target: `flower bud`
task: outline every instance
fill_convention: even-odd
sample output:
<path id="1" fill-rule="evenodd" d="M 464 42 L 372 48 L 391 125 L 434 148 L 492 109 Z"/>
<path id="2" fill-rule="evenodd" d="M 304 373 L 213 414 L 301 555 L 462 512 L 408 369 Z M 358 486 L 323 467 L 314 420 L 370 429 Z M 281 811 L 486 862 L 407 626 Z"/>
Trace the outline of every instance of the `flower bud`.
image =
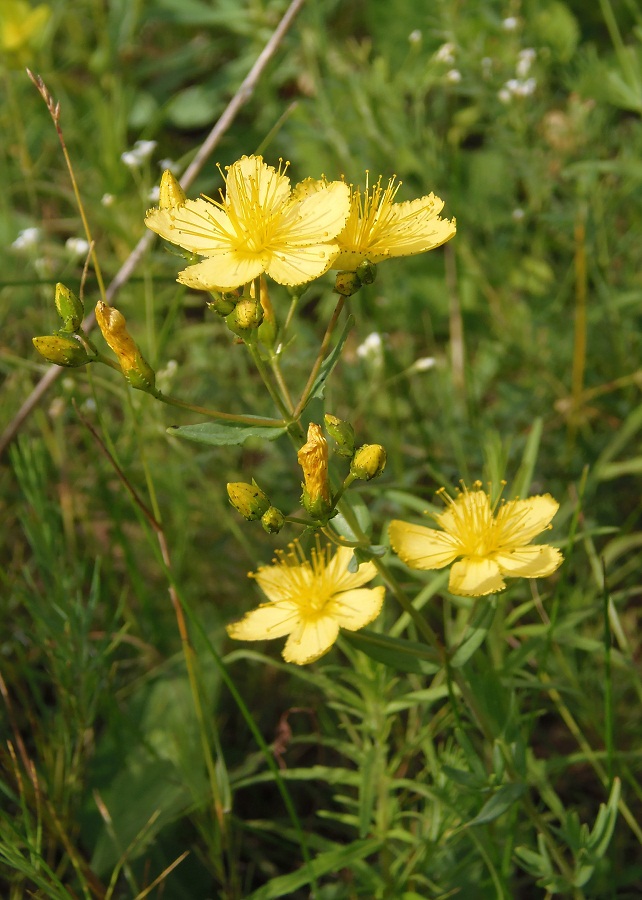
<path id="1" fill-rule="evenodd" d="M 356 451 L 350 467 L 350 474 L 357 479 L 370 480 L 382 474 L 386 464 L 386 451 L 380 444 L 365 444 Z"/>
<path id="2" fill-rule="evenodd" d="M 285 523 L 285 518 L 282 512 L 278 508 L 271 506 L 263 515 L 261 518 L 261 523 L 265 531 L 270 534 L 278 533 L 283 527 Z"/>
<path id="3" fill-rule="evenodd" d="M 330 510 L 332 506 L 328 472 L 328 445 L 319 425 L 311 423 L 308 428 L 307 441 L 299 451 L 297 455 L 298 461 L 303 470 L 304 478 L 302 502 L 309 514 L 316 518 L 323 518 Z"/>
<path id="4" fill-rule="evenodd" d="M 246 338 L 250 336 L 254 329 L 260 325 L 263 319 L 263 311 L 259 301 L 249 297 L 242 297 L 236 305 L 234 309 L 225 319 L 227 325 L 230 330 L 242 338 Z"/>
<path id="5" fill-rule="evenodd" d="M 370 285 L 375 281 L 377 272 L 376 265 L 367 260 L 363 260 L 356 268 L 356 272 L 362 284 Z"/>
<path id="6" fill-rule="evenodd" d="M 226 318 L 235 308 L 239 296 L 233 292 L 219 293 L 210 292 L 213 299 L 207 301 L 207 306 L 219 315 Z"/>
<path id="7" fill-rule="evenodd" d="M 35 348 L 41 356 L 49 362 L 66 367 L 77 367 L 82 366 L 92 361 L 85 348 L 79 341 L 72 337 L 64 335 L 35 336 L 32 340 Z"/>
<path id="8" fill-rule="evenodd" d="M 55 305 L 58 313 L 63 322 L 62 332 L 74 333 L 79 329 L 84 317 L 84 307 L 81 301 L 65 286 L 61 283 L 57 283 L 55 290 Z"/>
<path id="9" fill-rule="evenodd" d="M 165 170 L 162 175 L 160 186 L 159 201 L 159 208 L 171 210 L 181 206 L 186 202 L 187 198 L 179 182 L 170 170 Z"/>
<path id="10" fill-rule="evenodd" d="M 155 373 L 143 357 L 133 339 L 127 330 L 125 317 L 115 308 L 106 304 L 102 301 L 98 301 L 95 309 L 97 322 L 105 340 L 117 357 L 123 374 L 132 387 L 150 393 L 155 393 Z"/>
<path id="11" fill-rule="evenodd" d="M 333 291 L 338 294 L 347 297 L 354 295 L 361 288 L 362 284 L 360 277 L 356 272 L 350 271 L 341 271 L 336 274 L 335 285 Z"/>
<path id="12" fill-rule="evenodd" d="M 262 517 L 271 510 L 269 498 L 259 487 L 254 481 L 250 484 L 241 482 L 235 483 L 228 483 L 227 488 L 228 496 L 231 504 L 241 515 L 249 521 L 255 520 Z"/>
<path id="13" fill-rule="evenodd" d="M 326 429 L 337 445 L 336 452 L 341 456 L 350 458 L 354 455 L 355 435 L 353 426 L 348 422 L 340 419 L 330 414 L 325 414 L 324 421 Z"/>
<path id="14" fill-rule="evenodd" d="M 273 348 L 276 340 L 277 328 L 274 311 L 269 294 L 266 279 L 261 275 L 260 282 L 260 302 L 263 313 L 263 318 L 258 330 L 258 337 L 262 344 L 269 349 Z"/>

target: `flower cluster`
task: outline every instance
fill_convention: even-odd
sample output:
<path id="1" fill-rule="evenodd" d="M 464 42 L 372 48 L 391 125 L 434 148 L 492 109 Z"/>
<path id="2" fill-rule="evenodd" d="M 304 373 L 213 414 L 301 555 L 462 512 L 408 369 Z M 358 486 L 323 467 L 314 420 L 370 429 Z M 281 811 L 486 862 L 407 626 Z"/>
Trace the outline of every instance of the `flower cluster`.
<path id="1" fill-rule="evenodd" d="M 205 259 L 179 273 L 178 281 L 195 289 L 210 291 L 229 291 L 245 285 L 264 273 L 279 284 L 297 286 L 312 281 L 331 269 L 355 272 L 363 262 L 376 263 L 390 258 L 421 253 L 443 244 L 455 234 L 455 222 L 439 218 L 444 202 L 431 194 L 416 200 L 394 203 L 399 184 L 392 178 L 384 189 L 380 179 L 371 187 L 367 181 L 364 192 L 341 181 L 307 179 L 292 188 L 286 172 L 289 164 L 281 163 L 277 169 L 266 164 L 260 156 L 245 156 L 228 167 L 224 176 L 225 188 L 218 200 L 205 197 L 193 200 L 182 197 L 180 201 L 164 202 L 173 175 L 164 172 L 159 207 L 148 211 L 146 225 L 163 238 Z"/>

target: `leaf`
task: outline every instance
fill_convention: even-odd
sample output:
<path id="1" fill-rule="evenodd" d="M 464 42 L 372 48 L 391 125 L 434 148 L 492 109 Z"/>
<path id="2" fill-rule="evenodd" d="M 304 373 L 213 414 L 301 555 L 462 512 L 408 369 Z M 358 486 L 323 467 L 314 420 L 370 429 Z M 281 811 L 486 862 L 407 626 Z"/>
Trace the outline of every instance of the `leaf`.
<path id="1" fill-rule="evenodd" d="M 274 440 L 286 432 L 285 426 L 274 426 L 252 425 L 245 422 L 223 421 L 201 423 L 185 426 L 171 426 L 166 430 L 169 434 L 197 442 L 218 446 L 243 444 L 248 438 L 255 437 L 267 440 Z M 247 420 L 255 417 L 247 416 Z"/>
<path id="2" fill-rule="evenodd" d="M 349 315 L 340 337 L 332 351 L 326 358 L 322 364 L 315 380 L 308 398 L 308 402 L 314 398 L 323 398 L 326 381 L 339 360 L 344 345 L 347 339 L 349 333 L 355 322 L 354 316 Z"/>
<path id="3" fill-rule="evenodd" d="M 442 666 L 436 652 L 424 644 L 392 637 L 374 632 L 367 629 L 362 629 L 357 632 L 342 632 L 343 637 L 353 646 L 371 658 L 388 666 L 394 670 L 408 673 L 421 674 L 435 674 Z"/>
<path id="4" fill-rule="evenodd" d="M 313 876 L 317 878 L 328 873 L 336 873 L 345 868 L 349 868 L 351 864 L 375 853 L 380 849 L 382 842 L 378 839 L 371 838 L 363 841 L 354 841 L 347 846 L 338 846 L 334 849 L 320 854 L 308 865 L 303 866 L 291 874 L 276 877 L 246 898 L 246 900 L 275 900 L 282 897 L 291 897 L 294 891 L 310 883 Z"/>
<path id="5" fill-rule="evenodd" d="M 484 805 L 479 813 L 474 819 L 467 823 L 468 826 L 486 824 L 496 819 L 507 811 L 524 793 L 526 789 L 526 785 L 519 783 L 509 783 L 501 786 L 497 791 Z"/>
<path id="6" fill-rule="evenodd" d="M 372 520 L 367 506 L 361 497 L 355 493 L 348 493 L 341 499 L 341 505 L 349 507 L 348 517 L 340 510 L 332 520 L 333 528 L 345 539 L 352 542 L 360 542 L 364 534 L 369 535 L 372 527 Z M 361 533 L 356 532 L 350 523 L 353 519 Z"/>
<path id="7" fill-rule="evenodd" d="M 457 647 L 450 659 L 450 664 L 454 669 L 464 665 L 485 639 L 494 617 L 496 607 L 494 599 L 482 598 L 474 611 L 463 639 Z"/>

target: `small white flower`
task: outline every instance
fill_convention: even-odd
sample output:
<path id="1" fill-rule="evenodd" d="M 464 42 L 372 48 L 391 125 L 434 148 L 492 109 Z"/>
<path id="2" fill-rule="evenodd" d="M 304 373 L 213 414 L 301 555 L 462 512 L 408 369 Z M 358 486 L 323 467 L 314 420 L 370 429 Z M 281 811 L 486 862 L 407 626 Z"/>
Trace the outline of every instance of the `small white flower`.
<path id="1" fill-rule="evenodd" d="M 536 51 L 532 48 L 525 48 L 518 53 L 518 61 L 516 65 L 516 73 L 519 79 L 525 79 L 529 72 L 532 64 L 536 57 Z"/>
<path id="2" fill-rule="evenodd" d="M 132 150 L 130 151 L 126 151 L 121 154 L 121 160 L 128 168 L 133 169 L 139 168 L 140 161 L 136 153 Z"/>
<path id="3" fill-rule="evenodd" d="M 89 251 L 90 247 L 89 243 L 85 239 L 76 237 L 69 237 L 65 244 L 66 249 L 74 256 L 81 258 L 82 257 L 86 257 Z"/>
<path id="4" fill-rule="evenodd" d="M 519 81 L 514 91 L 515 95 L 522 97 L 531 96 L 535 91 L 537 83 L 535 78 L 530 77 L 524 81 Z"/>
<path id="5" fill-rule="evenodd" d="M 109 193 L 104 193 L 101 199 L 101 204 L 105 207 L 111 207 L 113 204 L 115 199 L 113 194 Z"/>
<path id="6" fill-rule="evenodd" d="M 156 204 L 159 202 L 160 194 L 160 185 L 155 185 L 157 186 L 152 187 L 148 193 L 148 198 L 151 202 Z"/>
<path id="7" fill-rule="evenodd" d="M 181 169 L 180 164 L 169 158 L 166 158 L 159 160 L 158 165 L 161 171 L 169 170 L 173 175 L 178 176 Z"/>
<path id="8" fill-rule="evenodd" d="M 498 97 L 501 102 L 508 105 L 511 101 L 513 96 L 510 90 L 505 86 L 500 89 L 498 93 Z"/>
<path id="9" fill-rule="evenodd" d="M 455 61 L 455 51 L 456 49 L 454 43 L 450 42 L 446 42 L 438 49 L 435 55 L 435 60 L 449 65 L 453 65 Z"/>
<path id="10" fill-rule="evenodd" d="M 20 231 L 17 237 L 12 243 L 12 248 L 18 251 L 23 251 L 28 250 L 34 247 L 39 243 L 41 235 L 40 233 L 40 229 L 36 227 L 29 227 Z"/>
<path id="11" fill-rule="evenodd" d="M 431 369 L 436 365 L 436 361 L 435 357 L 423 357 L 425 358 L 420 358 L 415 361 L 410 368 L 411 371 L 416 372 L 423 372 L 427 371 Z"/>
<path id="12" fill-rule="evenodd" d="M 525 216 L 525 213 L 523 209 L 518 207 L 513 210 L 511 216 L 515 222 L 519 222 L 523 220 Z"/>
<path id="13" fill-rule="evenodd" d="M 381 335 L 376 332 L 371 332 L 365 339 L 356 349 L 356 353 L 359 358 L 371 363 L 376 366 L 381 366 L 383 362 L 383 343 Z"/>
<path id="14" fill-rule="evenodd" d="M 514 31 L 518 28 L 519 24 L 519 18 L 512 16 L 504 19 L 502 23 L 502 28 L 506 31 L 510 32 Z"/>
<path id="15" fill-rule="evenodd" d="M 142 162 L 143 162 L 150 158 L 154 151 L 157 145 L 157 142 L 153 140 L 139 140 L 135 142 L 133 150 Z"/>
<path id="16" fill-rule="evenodd" d="M 147 161 L 153 152 L 157 145 L 157 141 L 145 140 L 138 140 L 132 149 L 121 153 L 121 160 L 128 168 L 133 169 L 139 168 L 143 163 Z"/>
<path id="17" fill-rule="evenodd" d="M 420 29 L 415 29 L 408 35 L 408 40 L 411 45 L 416 45 L 420 43 L 422 39 L 422 33 Z"/>
<path id="18" fill-rule="evenodd" d="M 450 69 L 446 74 L 446 80 L 451 83 L 455 84 L 461 82 L 462 76 L 459 70 L 455 69 Z"/>

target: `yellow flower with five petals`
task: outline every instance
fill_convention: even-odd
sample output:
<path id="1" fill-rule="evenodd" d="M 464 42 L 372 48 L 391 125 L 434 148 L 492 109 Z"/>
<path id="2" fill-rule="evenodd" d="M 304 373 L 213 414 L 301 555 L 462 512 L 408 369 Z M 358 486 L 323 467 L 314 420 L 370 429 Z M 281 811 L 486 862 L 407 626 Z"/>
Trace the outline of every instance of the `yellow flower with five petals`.
<path id="1" fill-rule="evenodd" d="M 332 263 L 331 268 L 342 271 L 355 271 L 364 260 L 375 264 L 391 258 L 414 255 L 425 252 L 440 246 L 452 238 L 456 232 L 456 220 L 442 219 L 439 215 L 445 202 L 432 193 L 410 201 L 394 202 L 401 184 L 394 176 L 389 179 L 387 186 L 383 188 L 381 176 L 374 185 L 369 183 L 369 173 L 366 173 L 365 190 L 352 186 L 350 190 L 351 198 L 350 213 L 344 228 L 336 238 L 340 251 Z M 297 188 L 300 192 L 312 194 L 325 184 L 325 180 L 318 181 L 310 178 L 300 184 Z"/>
<path id="2" fill-rule="evenodd" d="M 470 491 L 465 488 L 453 499 L 444 493 L 448 509 L 434 517 L 442 531 L 397 520 L 390 522 L 389 533 L 392 548 L 409 567 L 422 570 L 440 569 L 453 563 L 449 584 L 450 593 L 465 596 L 480 596 L 500 591 L 506 587 L 503 576 L 532 578 L 549 576 L 561 565 L 563 557 L 559 550 L 547 544 L 531 545 L 532 539 L 549 527 L 560 505 L 548 494 L 502 502 L 494 509 L 488 494 L 481 490 L 481 482 L 476 482 Z"/>
<path id="3" fill-rule="evenodd" d="M 285 174 L 287 163 L 276 169 L 266 164 L 260 156 L 245 156 L 227 168 L 224 191 L 219 201 L 204 197 L 148 211 L 145 222 L 148 227 L 168 241 L 206 259 L 179 273 L 178 281 L 200 290 L 230 290 L 246 284 L 264 273 L 279 283 L 291 286 L 303 284 L 317 278 L 328 270 L 340 249 L 334 240 L 346 223 L 350 207 L 349 189 L 342 181 L 331 182 L 310 196 L 291 191 L 289 178 Z"/>
<path id="4" fill-rule="evenodd" d="M 333 556 L 330 544 L 323 549 L 317 545 L 308 560 L 297 541 L 289 546 L 288 552 L 278 551 L 273 565 L 264 566 L 251 574 L 270 601 L 249 612 L 242 619 L 227 626 L 229 636 L 238 640 L 265 640 L 289 635 L 283 651 L 285 661 L 301 665 L 313 662 L 328 652 L 338 637 L 340 627 L 353 631 L 363 628 L 378 616 L 383 603 L 385 591 L 383 586 L 368 588 L 363 586 L 378 574 L 373 563 L 363 563 L 354 574 L 347 569 L 353 550 L 341 546 Z"/>

